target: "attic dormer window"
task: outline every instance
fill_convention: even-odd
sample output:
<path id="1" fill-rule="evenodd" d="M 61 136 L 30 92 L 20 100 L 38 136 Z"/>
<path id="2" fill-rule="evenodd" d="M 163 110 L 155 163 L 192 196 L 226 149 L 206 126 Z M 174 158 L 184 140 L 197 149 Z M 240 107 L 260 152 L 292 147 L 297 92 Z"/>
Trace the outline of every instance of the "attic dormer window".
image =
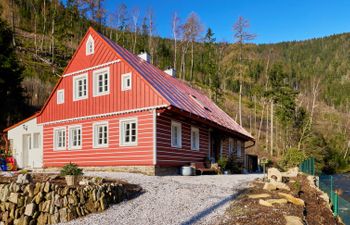
<path id="1" fill-rule="evenodd" d="M 94 40 L 91 35 L 88 37 L 88 39 L 86 43 L 86 55 L 89 55 L 94 54 Z"/>
<path id="2" fill-rule="evenodd" d="M 205 106 L 203 102 L 198 99 L 195 95 L 190 95 L 193 100 L 202 107 L 206 110 L 210 112 L 212 111 L 206 106 Z"/>

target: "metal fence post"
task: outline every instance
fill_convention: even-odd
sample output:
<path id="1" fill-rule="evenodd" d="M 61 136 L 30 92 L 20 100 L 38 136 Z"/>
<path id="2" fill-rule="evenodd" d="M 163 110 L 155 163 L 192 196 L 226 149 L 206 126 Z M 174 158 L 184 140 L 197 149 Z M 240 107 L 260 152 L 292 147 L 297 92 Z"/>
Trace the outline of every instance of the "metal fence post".
<path id="1" fill-rule="evenodd" d="M 334 176 L 330 175 L 330 191 L 331 197 L 330 195 L 332 203 L 334 206 L 334 199 L 333 184 L 333 177 Z"/>
<path id="2" fill-rule="evenodd" d="M 334 216 L 338 216 L 338 209 L 339 211 L 338 204 L 338 194 L 336 193 L 334 193 L 334 204 L 333 202 L 334 214 L 333 212 Z"/>

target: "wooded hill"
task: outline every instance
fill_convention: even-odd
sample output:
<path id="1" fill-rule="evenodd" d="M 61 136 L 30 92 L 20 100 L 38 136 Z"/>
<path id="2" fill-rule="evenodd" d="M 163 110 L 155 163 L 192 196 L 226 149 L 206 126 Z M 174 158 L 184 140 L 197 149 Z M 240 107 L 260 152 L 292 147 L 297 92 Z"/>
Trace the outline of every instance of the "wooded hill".
<path id="1" fill-rule="evenodd" d="M 124 3 L 118 6 L 116 12 L 107 14 L 101 1 L 82 1 L 68 0 L 66 6 L 55 0 L 3 0 L 1 4 L 1 19 L 6 20 L 13 37 L 8 45 L 15 46 L 16 58 L 23 69 L 21 73 L 23 92 L 28 109 L 20 109 L 3 119 L 0 126 L 2 128 L 37 110 L 42 106 L 88 27 L 92 26 L 106 36 L 136 54 L 144 50 L 151 54 L 153 64 L 162 69 L 176 66 L 178 79 L 186 80 L 190 84 L 206 93 L 257 138 L 257 145 L 249 151 L 274 160 L 281 159 L 279 165 L 283 166 L 294 164 L 307 156 L 315 156 L 320 169 L 331 172 L 335 170 L 344 171 L 348 169 L 349 156 L 348 152 L 349 148 L 350 72 L 349 54 L 350 50 L 350 34 L 346 33 L 303 41 L 257 45 L 244 43 L 255 36 L 240 36 L 239 27 L 248 32 L 248 22 L 243 18 L 238 19 L 232 32 L 235 44 L 215 42 L 215 32 L 208 28 L 204 29 L 197 14 L 192 13 L 186 18 L 181 19 L 175 15 L 169 15 L 169 28 L 174 36 L 170 38 L 161 38 L 156 35 L 156 15 L 151 11 L 141 13 L 138 9 L 129 9 Z"/>

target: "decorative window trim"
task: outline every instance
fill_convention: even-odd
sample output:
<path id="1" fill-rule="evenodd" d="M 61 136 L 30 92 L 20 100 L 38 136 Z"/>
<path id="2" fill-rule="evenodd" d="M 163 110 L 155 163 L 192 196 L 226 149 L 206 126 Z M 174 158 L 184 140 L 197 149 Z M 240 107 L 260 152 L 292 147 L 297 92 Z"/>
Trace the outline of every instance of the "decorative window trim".
<path id="1" fill-rule="evenodd" d="M 53 130 L 53 138 L 54 136 L 53 145 L 54 145 L 53 148 L 55 150 L 66 150 L 67 144 L 67 130 L 65 126 L 63 127 L 55 127 Z M 56 134 L 57 131 L 62 131 L 60 130 L 64 130 L 65 134 L 64 135 L 64 146 L 62 147 L 58 147 L 57 137 Z"/>
<path id="2" fill-rule="evenodd" d="M 200 147 L 200 137 L 199 128 L 191 126 L 191 150 L 195 150 L 198 151 Z M 194 138 L 192 134 L 194 133 L 192 132 L 196 132 L 198 135 L 198 139 L 196 140 L 194 140 Z M 196 141 L 197 142 L 195 147 L 194 148 L 193 141 Z"/>
<path id="3" fill-rule="evenodd" d="M 132 73 L 130 72 L 128 73 L 122 74 L 121 79 L 121 90 L 124 91 L 131 90 L 132 88 Z M 130 79 L 130 86 L 126 86 L 125 82 L 124 84 L 124 79 L 125 79 L 128 78 Z"/>
<path id="4" fill-rule="evenodd" d="M 86 73 L 84 74 L 83 74 L 76 76 L 73 77 L 73 101 L 77 101 L 81 100 L 89 98 L 88 97 L 88 92 L 89 88 L 88 81 L 88 74 Z M 85 78 L 86 80 L 86 95 L 81 97 L 78 97 L 77 94 L 77 89 L 76 91 L 77 86 L 76 84 L 77 80 Z"/>
<path id="5" fill-rule="evenodd" d="M 93 148 L 107 148 L 109 145 L 109 125 L 108 121 L 101 121 L 103 122 L 99 122 L 93 123 Z M 98 144 L 98 130 L 97 130 L 99 126 L 106 126 L 107 128 L 107 143 L 105 144 Z"/>
<path id="6" fill-rule="evenodd" d="M 101 96 L 106 95 L 108 95 L 110 92 L 110 68 L 108 67 L 104 67 L 106 68 L 103 68 L 96 70 L 93 71 L 93 97 Z M 106 91 L 99 92 L 99 87 L 98 78 L 100 74 L 104 75 L 105 71 L 107 74 L 107 79 L 108 85 L 107 83 L 108 90 Z M 103 81 L 104 83 L 104 80 Z"/>
<path id="7" fill-rule="evenodd" d="M 64 89 L 59 89 L 61 90 L 57 90 L 57 104 L 63 104 L 65 101 L 65 96 Z"/>
<path id="8" fill-rule="evenodd" d="M 82 135 L 83 137 L 82 132 L 82 125 L 70 125 L 72 126 L 68 126 L 68 150 L 75 150 L 82 149 L 82 144 L 83 140 Z M 72 136 L 72 132 L 71 130 L 73 129 L 80 129 L 80 145 L 76 146 L 72 146 L 72 139 L 71 134 Z"/>
<path id="9" fill-rule="evenodd" d="M 175 121 L 171 121 L 171 147 L 178 148 L 182 148 L 182 124 L 179 122 Z M 178 131 L 179 133 L 177 143 L 179 144 L 175 145 L 173 143 L 173 126 L 177 126 L 178 127 Z"/>
<path id="10" fill-rule="evenodd" d="M 119 138 L 120 146 L 137 146 L 138 144 L 138 118 L 136 117 L 132 118 L 128 118 L 120 119 L 119 122 Z M 134 142 L 129 141 L 131 142 L 126 143 L 124 140 L 125 135 L 123 131 L 123 124 L 129 122 L 135 122 L 136 124 L 136 133 L 135 131 L 136 138 Z"/>
<path id="11" fill-rule="evenodd" d="M 87 56 L 90 55 L 94 54 L 94 40 L 92 36 L 90 34 L 89 36 L 86 43 L 86 54 Z M 90 49 L 90 44 L 92 44 L 92 48 L 90 52 L 90 50 L 89 47 Z"/>

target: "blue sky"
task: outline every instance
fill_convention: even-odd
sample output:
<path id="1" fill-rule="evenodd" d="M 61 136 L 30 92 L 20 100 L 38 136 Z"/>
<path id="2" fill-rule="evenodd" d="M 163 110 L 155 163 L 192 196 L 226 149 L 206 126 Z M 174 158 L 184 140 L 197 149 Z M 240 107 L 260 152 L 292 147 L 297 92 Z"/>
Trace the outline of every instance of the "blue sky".
<path id="1" fill-rule="evenodd" d="M 141 13 L 145 13 L 150 7 L 154 11 L 155 19 L 156 33 L 163 37 L 171 37 L 171 19 L 172 15 L 176 10 L 183 22 L 190 12 L 194 11 L 198 14 L 205 28 L 212 28 L 218 41 L 233 41 L 232 34 L 233 36 L 232 26 L 238 16 L 242 16 L 249 20 L 251 25 L 250 31 L 257 35 L 254 43 L 274 43 L 283 41 L 300 40 L 346 32 L 350 32 L 350 0 L 297 0 L 251 0 L 253 1 L 243 0 L 239 1 L 235 0 L 174 0 L 127 0 L 123 1 L 105 0 L 104 6 L 112 13 L 121 2 L 125 3 L 130 11 L 135 7 L 139 7 Z"/>

